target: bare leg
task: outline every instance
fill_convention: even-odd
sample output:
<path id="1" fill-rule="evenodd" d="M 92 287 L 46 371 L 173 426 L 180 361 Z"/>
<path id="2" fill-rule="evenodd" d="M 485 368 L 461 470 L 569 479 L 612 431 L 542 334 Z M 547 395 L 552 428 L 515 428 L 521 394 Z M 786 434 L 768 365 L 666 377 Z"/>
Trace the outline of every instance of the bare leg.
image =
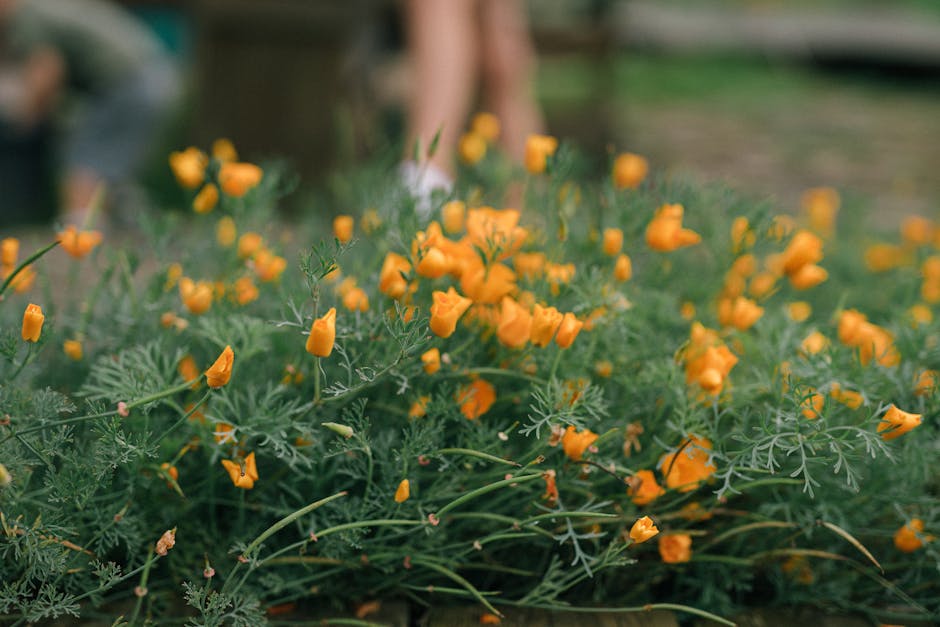
<path id="1" fill-rule="evenodd" d="M 517 161 L 523 158 L 526 138 L 529 134 L 543 132 L 544 122 L 541 110 L 534 98 L 532 82 L 535 65 L 535 55 L 528 24 L 524 0 L 481 0 L 481 31 L 483 56 L 482 60 L 484 99 L 486 107 L 498 116 L 501 122 L 503 146 Z"/>
<path id="2" fill-rule="evenodd" d="M 452 173 L 454 156 L 459 136 L 467 119 L 477 76 L 477 27 L 476 0 L 408 0 L 405 5 L 411 59 L 414 75 L 412 94 L 409 109 L 409 125 L 408 158 L 415 141 L 419 140 L 425 151 L 436 133 L 441 130 L 438 148 L 430 163 L 444 172 Z"/>

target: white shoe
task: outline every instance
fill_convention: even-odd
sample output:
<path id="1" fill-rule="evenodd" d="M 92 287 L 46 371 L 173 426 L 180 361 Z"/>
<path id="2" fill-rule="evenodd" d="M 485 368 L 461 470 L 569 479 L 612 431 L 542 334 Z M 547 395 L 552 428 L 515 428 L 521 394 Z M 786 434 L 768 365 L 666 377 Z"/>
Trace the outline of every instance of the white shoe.
<path id="1" fill-rule="evenodd" d="M 410 160 L 404 162 L 400 165 L 399 170 L 404 185 L 416 200 L 415 208 L 418 215 L 423 221 L 429 218 L 432 212 L 432 194 L 439 192 L 449 195 L 453 187 L 453 180 L 446 172 L 428 162 L 420 165 Z"/>

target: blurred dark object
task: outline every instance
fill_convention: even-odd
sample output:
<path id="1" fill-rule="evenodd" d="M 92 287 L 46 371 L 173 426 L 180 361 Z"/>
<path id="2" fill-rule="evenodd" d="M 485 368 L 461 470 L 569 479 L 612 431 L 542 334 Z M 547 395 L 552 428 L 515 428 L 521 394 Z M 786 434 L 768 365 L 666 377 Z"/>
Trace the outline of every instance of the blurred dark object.
<path id="1" fill-rule="evenodd" d="M 49 222 L 57 207 L 53 184 L 53 152 L 52 147 L 54 134 L 48 124 L 33 129 L 27 133 L 19 132 L 0 123 L 0 192 L 2 196 L 0 221 L 5 226 L 20 224 Z"/>
<path id="2" fill-rule="evenodd" d="M 356 118 L 368 114 L 363 106 L 364 70 L 355 60 L 355 51 L 376 12 L 377 3 L 366 0 L 264 0 L 195 0 L 196 38 L 194 140 L 205 146 L 217 137 L 229 137 L 243 153 L 255 157 L 288 155 L 306 182 L 314 181 L 336 162 L 336 156 L 341 150 L 341 133 L 337 131 L 339 110 L 353 117 L 350 128 L 365 129 L 371 125 Z"/>

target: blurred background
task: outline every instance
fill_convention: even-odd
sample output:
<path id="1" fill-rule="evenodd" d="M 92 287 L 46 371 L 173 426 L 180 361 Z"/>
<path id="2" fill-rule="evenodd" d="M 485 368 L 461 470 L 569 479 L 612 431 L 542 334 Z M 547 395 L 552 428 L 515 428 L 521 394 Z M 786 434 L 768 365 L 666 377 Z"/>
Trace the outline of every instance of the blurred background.
<path id="1" fill-rule="evenodd" d="M 796 210 L 803 189 L 826 184 L 861 202 L 888 226 L 904 213 L 935 214 L 940 200 L 940 0 L 529 0 L 526 5 L 536 55 L 535 96 L 545 115 L 545 130 L 584 149 L 598 173 L 607 169 L 612 152 L 626 150 L 648 156 L 654 169 L 702 181 L 722 181 L 760 197 L 773 197 L 783 211 Z M 245 159 L 285 158 L 308 187 L 331 173 L 384 150 L 399 149 L 406 134 L 408 103 L 415 81 L 407 50 L 402 1 L 379 0 L 113 0 L 165 50 L 164 56 L 177 71 L 179 96 L 150 139 L 134 175 L 139 184 L 133 203 L 179 206 L 182 201 L 165 161 L 168 152 L 192 144 L 205 148 L 217 137 L 230 137 Z M 0 218 L 5 223 L 52 221 L 59 208 L 57 175 L 62 171 L 62 114 L 57 112 L 47 129 L 25 135 L 0 117 Z M 73 0 L 41 0 L 47 4 L 69 5 Z"/>

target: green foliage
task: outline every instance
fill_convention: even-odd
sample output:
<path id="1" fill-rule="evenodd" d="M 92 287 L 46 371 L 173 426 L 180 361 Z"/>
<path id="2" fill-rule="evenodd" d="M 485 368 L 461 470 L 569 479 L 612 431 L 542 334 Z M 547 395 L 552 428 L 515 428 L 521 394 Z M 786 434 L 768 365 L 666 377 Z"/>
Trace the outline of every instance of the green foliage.
<path id="1" fill-rule="evenodd" d="M 216 212 L 232 218 L 242 236 L 257 228 L 266 253 L 239 254 L 239 245 L 216 243 L 214 216 L 146 216 L 145 240 L 131 253 L 106 245 L 81 262 L 51 255 L 35 263 L 61 263 L 76 279 L 63 285 L 37 346 L 24 346 L 18 330 L 26 296 L 9 293 L 0 305 L 0 462 L 11 481 L 0 481 L 0 619 L 11 623 L 85 616 L 93 609 L 133 624 L 148 620 L 205 625 L 261 625 L 272 606 L 303 602 L 341 609 L 366 599 L 405 597 L 419 604 L 453 598 L 497 609 L 501 605 L 639 607 L 662 600 L 728 616 L 751 603 L 812 604 L 839 611 L 859 610 L 878 620 L 938 618 L 940 507 L 935 472 L 940 405 L 935 386 L 914 387 L 924 369 L 940 369 L 937 321 L 912 324 L 908 308 L 918 301 L 929 245 L 908 245 L 898 266 L 878 275 L 866 271 L 857 241 L 825 240 L 826 283 L 803 292 L 775 274 L 773 289 L 755 298 L 764 310 L 754 325 L 734 325 L 720 301 L 755 291 L 751 274 L 736 288 L 729 270 L 747 250 L 760 273 L 793 241 L 765 203 L 654 174 L 636 190 L 616 190 L 610 181 L 587 181 L 582 157 L 564 144 L 548 162 L 548 174 L 522 174 L 497 153 L 461 170 L 454 196 L 432 198 L 433 220 L 441 219 L 443 202 L 464 199 L 468 207 L 501 206 L 506 192 L 525 209 L 519 223 L 488 230 L 474 211 L 465 231 L 444 234 L 415 214 L 415 201 L 398 182 L 392 156 L 332 178 L 325 206 L 357 213 L 360 225 L 352 241 L 339 243 L 320 214 L 287 226 L 270 219 L 277 199 L 293 183 L 273 172 L 242 198 L 225 196 Z M 488 278 L 513 267 L 512 302 L 556 308 L 586 324 L 570 345 L 507 347 L 530 329 L 514 328 Z M 645 233 L 658 206 L 682 202 L 684 225 L 702 235 L 701 243 L 668 253 L 649 249 Z M 897 365 L 863 357 L 870 345 L 840 342 L 840 315 L 853 307 L 886 332 L 901 358 Z M 476 300 L 448 339 L 431 332 L 433 293 L 451 288 Z M 692 364 L 706 345 L 738 359 L 711 392 Z M 314 357 L 304 349 L 313 322 L 336 307 L 336 341 L 329 357 Z M 630 281 L 614 280 L 615 256 L 601 252 L 602 230 L 619 227 L 635 274 Z M 211 308 L 194 315 L 171 269 L 176 262 L 185 276 L 212 286 Z M 924 417 L 916 430 L 887 441 L 877 430 L 890 405 Z M 217 388 L 188 380 L 210 368 L 227 345 L 235 352 L 230 381 Z M 391 279 L 379 275 L 387 253 L 402 255 L 411 267 L 390 277 L 406 286 L 396 301 L 384 294 Z M 688 535 L 693 545 L 689 558 L 665 562 L 656 544 L 673 535 Z M 924 522 L 914 551 L 901 552 L 892 538 L 914 518 Z M 661 535 L 640 545 L 629 538 L 635 520 L 650 515 Z M 753 241 L 735 250 L 729 226 L 737 215 L 748 218 Z M 437 246 L 451 265 L 435 279 L 419 266 Z M 649 472 L 664 489 L 645 501 L 635 492 L 640 471 Z M 367 311 L 349 311 L 343 296 L 356 286 L 369 296 Z M 81 340 L 85 356 L 76 363 L 58 349 L 67 338 Z M 542 270 L 523 272 L 519 252 L 544 254 Z M 812 316 L 797 322 L 787 308 L 796 299 L 812 304 Z M 801 345 L 814 330 L 830 342 L 815 355 Z M 261 265 L 281 257 L 287 269 L 265 278 Z M 173 529 L 176 544 L 161 556 L 156 543 Z M 709 340 L 696 339 L 692 319 L 715 331 Z M 421 357 L 432 348 L 440 353 L 438 371 Z M 858 392 L 858 405 L 848 405 L 839 392 Z M 259 297 L 242 299 L 246 279 Z M 132 597 L 134 614 L 116 610 Z M 679 481 L 673 473 L 704 472 Z M 196 371 L 179 368 L 185 356 Z"/>

